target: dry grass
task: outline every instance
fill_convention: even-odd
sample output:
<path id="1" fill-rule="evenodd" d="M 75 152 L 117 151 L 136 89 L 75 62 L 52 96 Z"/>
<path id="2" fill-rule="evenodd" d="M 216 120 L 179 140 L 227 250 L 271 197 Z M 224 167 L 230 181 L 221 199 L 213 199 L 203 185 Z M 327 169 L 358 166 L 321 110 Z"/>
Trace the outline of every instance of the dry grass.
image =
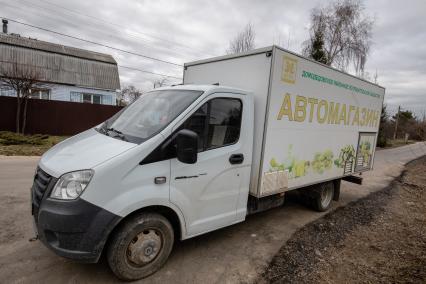
<path id="1" fill-rule="evenodd" d="M 12 132 L 0 131 L 0 155 L 13 156 L 40 156 L 49 149 L 56 144 L 69 137 L 64 136 L 60 136 L 38 135 L 25 135 L 17 134 Z"/>
<path id="2" fill-rule="evenodd" d="M 395 140 L 388 140 L 387 142 L 387 146 L 384 148 L 393 148 L 402 146 L 415 143 L 417 141 L 412 140 L 408 140 L 406 143 L 404 139 L 397 139 Z"/>

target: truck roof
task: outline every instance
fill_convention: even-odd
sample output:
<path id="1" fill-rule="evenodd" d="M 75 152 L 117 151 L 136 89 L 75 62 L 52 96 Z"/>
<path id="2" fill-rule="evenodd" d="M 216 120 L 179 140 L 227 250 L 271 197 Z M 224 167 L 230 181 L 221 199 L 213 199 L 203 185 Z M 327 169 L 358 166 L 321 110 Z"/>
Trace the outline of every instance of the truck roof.
<path id="1" fill-rule="evenodd" d="M 298 57 L 308 60 L 312 62 L 333 70 L 355 78 L 381 88 L 384 89 L 386 88 L 377 84 L 364 79 L 342 71 L 333 67 L 324 64 L 296 53 L 275 45 L 271 45 L 273 46 L 269 46 L 248 51 L 239 53 L 221 56 L 209 58 L 207 59 L 189 62 L 184 64 L 184 69 L 189 66 L 193 66 L 208 63 L 220 61 L 253 55 L 270 52 L 272 52 L 274 48 L 276 48 L 291 54 Z"/>
<path id="2" fill-rule="evenodd" d="M 156 90 L 174 90 L 178 89 L 185 90 L 194 90 L 206 92 L 229 92 L 243 94 L 250 94 L 253 92 L 246 90 L 231 87 L 216 85 L 202 85 L 190 84 L 186 84 L 184 85 L 178 85 L 159 88 L 155 89 Z"/>

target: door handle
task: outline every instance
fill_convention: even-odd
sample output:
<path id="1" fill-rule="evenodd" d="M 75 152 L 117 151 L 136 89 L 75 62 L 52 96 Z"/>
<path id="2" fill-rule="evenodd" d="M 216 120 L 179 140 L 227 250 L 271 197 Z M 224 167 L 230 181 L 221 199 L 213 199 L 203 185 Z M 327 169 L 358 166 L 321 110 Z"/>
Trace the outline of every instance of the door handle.
<path id="1" fill-rule="evenodd" d="M 241 164 L 244 160 L 244 155 L 242 154 L 232 154 L 229 159 L 229 162 L 232 164 Z"/>

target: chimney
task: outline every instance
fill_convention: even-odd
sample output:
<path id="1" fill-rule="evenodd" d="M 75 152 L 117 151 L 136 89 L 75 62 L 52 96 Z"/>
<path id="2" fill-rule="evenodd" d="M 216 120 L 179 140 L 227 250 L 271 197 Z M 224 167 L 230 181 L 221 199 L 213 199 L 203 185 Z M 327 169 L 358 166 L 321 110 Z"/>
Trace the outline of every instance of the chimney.
<path id="1" fill-rule="evenodd" d="M 8 26 L 8 20 L 4 19 L 2 20 L 3 26 L 3 33 L 6 34 L 8 33 L 7 27 L 8 29 L 7 24 Z"/>

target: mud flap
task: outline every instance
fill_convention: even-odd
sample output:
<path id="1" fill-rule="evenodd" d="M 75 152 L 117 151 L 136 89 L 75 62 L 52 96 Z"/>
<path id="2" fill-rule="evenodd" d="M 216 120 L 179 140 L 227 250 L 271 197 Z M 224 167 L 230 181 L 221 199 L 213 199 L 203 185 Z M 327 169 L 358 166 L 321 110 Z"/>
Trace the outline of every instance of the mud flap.
<path id="1" fill-rule="evenodd" d="M 341 179 L 338 179 L 333 181 L 334 185 L 334 194 L 333 199 L 334 201 L 338 201 L 340 196 L 340 189 L 341 183 Z"/>

